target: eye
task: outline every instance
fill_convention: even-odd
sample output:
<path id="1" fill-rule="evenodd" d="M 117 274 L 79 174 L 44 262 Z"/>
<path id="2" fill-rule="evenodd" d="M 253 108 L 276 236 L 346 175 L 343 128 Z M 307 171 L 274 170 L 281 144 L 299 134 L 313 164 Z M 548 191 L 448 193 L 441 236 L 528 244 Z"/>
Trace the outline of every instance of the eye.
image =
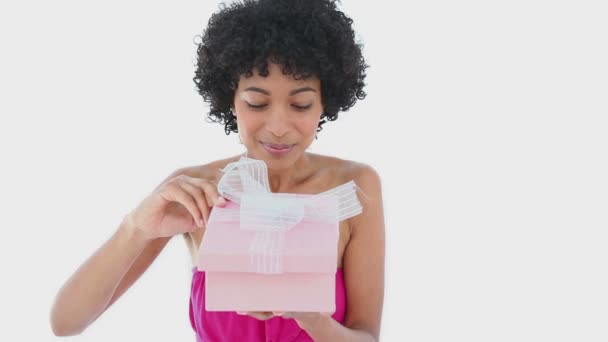
<path id="1" fill-rule="evenodd" d="M 294 106 L 292 107 L 294 107 L 299 110 L 307 110 L 311 108 L 312 106 L 312 104 L 305 106 L 292 105 Z"/>
<path id="2" fill-rule="evenodd" d="M 250 108 L 257 109 L 261 109 L 267 106 L 267 104 L 255 105 L 247 102 L 247 104 Z"/>

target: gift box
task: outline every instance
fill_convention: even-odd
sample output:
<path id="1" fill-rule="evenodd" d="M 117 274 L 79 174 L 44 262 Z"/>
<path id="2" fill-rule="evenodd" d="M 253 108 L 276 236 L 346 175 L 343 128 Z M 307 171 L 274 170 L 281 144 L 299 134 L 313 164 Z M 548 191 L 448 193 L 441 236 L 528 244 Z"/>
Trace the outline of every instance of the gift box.
<path id="1" fill-rule="evenodd" d="M 213 207 L 199 251 L 197 268 L 205 272 L 205 310 L 210 311 L 290 311 L 335 312 L 335 281 L 340 221 L 362 211 L 356 196 L 356 187 L 352 181 L 320 194 L 271 193 L 268 186 L 266 166 L 263 161 L 247 158 L 242 159 L 226 167 L 217 189 L 228 201 L 225 207 Z"/>

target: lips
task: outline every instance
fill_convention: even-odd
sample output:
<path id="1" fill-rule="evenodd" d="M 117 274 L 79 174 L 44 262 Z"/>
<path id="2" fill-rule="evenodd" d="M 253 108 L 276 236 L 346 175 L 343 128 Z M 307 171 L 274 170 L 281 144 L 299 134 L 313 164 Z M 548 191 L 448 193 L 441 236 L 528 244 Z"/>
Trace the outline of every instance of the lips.
<path id="1" fill-rule="evenodd" d="M 280 144 L 266 143 L 262 142 L 262 144 L 263 144 L 270 147 L 274 149 L 278 149 L 278 150 L 291 148 L 291 147 L 295 145 L 296 144 Z"/>
<path id="2" fill-rule="evenodd" d="M 296 144 L 281 144 L 269 143 L 261 142 L 260 140 L 260 142 L 264 148 L 266 150 L 270 153 L 276 156 L 283 156 L 287 154 L 292 150 L 295 145 Z"/>

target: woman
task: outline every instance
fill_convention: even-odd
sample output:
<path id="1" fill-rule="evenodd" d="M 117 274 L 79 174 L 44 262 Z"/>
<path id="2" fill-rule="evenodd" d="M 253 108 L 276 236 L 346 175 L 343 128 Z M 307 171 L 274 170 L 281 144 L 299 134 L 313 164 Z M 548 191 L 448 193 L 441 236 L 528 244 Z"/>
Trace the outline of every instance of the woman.
<path id="1" fill-rule="evenodd" d="M 224 7 L 212 16 L 198 49 L 198 66 L 194 80 L 199 92 L 210 105 L 209 119 L 224 124 L 226 133 L 238 133 L 245 148 L 247 157 L 264 161 L 267 165 L 269 185 L 272 192 L 316 194 L 353 180 L 368 200 L 362 201 L 363 213 L 340 222 L 336 282 L 336 313 L 260 312 L 206 312 L 200 300 L 205 278 L 204 272 L 194 269 L 190 310 L 191 323 L 199 341 L 375 341 L 379 338 L 384 286 L 384 227 L 380 180 L 373 168 L 365 164 L 306 152 L 322 125 L 337 118 L 338 112 L 347 110 L 366 95 L 363 90 L 366 65 L 361 54 L 361 46 L 355 42 L 351 19 L 336 8 L 335 0 L 261 0 L 236 3 Z M 207 220 L 213 207 L 225 205 L 227 200 L 220 196 L 216 187 L 225 166 L 240 159 L 241 155 L 176 170 L 133 210 L 126 215 L 113 236 L 76 271 L 59 292 L 52 310 L 51 323 L 55 335 L 72 335 L 81 333 L 123 294 L 152 263 L 173 236 L 183 235 L 195 265 Z"/>

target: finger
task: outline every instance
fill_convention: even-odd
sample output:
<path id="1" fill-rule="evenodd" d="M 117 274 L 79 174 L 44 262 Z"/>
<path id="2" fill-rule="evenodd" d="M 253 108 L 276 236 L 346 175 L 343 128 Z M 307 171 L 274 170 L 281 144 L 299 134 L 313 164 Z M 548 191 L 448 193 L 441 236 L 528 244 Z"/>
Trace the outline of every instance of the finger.
<path id="1" fill-rule="evenodd" d="M 175 182 L 170 182 L 164 187 L 160 194 L 165 200 L 177 202 L 183 205 L 190 213 L 194 219 L 197 224 L 202 227 L 203 218 L 193 197 L 178 184 Z"/>
<path id="2" fill-rule="evenodd" d="M 196 202 L 204 221 L 204 225 L 206 226 L 210 215 L 210 208 L 206 199 L 204 192 L 201 188 L 196 186 L 185 180 L 180 180 L 179 183 L 182 188 L 186 191 L 192 195 Z"/>
<path id="3" fill-rule="evenodd" d="M 197 178 L 189 177 L 184 175 L 181 179 L 186 182 L 192 185 L 201 190 L 204 195 L 204 198 L 209 208 L 213 207 L 216 204 L 217 200 L 214 201 L 215 194 L 213 194 L 218 192 L 217 191 L 214 184 L 209 181 L 209 180 Z"/>
<path id="4" fill-rule="evenodd" d="M 245 314 L 253 317 L 260 320 L 267 320 L 273 317 L 272 313 L 268 312 L 246 312 L 240 314 Z"/>
<path id="5" fill-rule="evenodd" d="M 195 178 L 189 177 L 188 181 L 204 189 L 205 194 L 207 199 L 210 200 L 209 206 L 217 205 L 220 206 L 224 206 L 226 203 L 225 199 L 221 196 L 217 190 L 217 185 L 208 180 L 199 178 Z"/>
<path id="6" fill-rule="evenodd" d="M 275 316 L 271 313 L 267 313 L 265 312 L 260 314 L 259 315 L 259 319 L 263 320 L 267 320 L 272 318 Z"/>
<path id="7" fill-rule="evenodd" d="M 290 318 L 294 318 L 296 317 L 296 313 L 292 312 L 284 312 L 281 314 L 281 318 L 282 317 L 286 319 Z"/>

